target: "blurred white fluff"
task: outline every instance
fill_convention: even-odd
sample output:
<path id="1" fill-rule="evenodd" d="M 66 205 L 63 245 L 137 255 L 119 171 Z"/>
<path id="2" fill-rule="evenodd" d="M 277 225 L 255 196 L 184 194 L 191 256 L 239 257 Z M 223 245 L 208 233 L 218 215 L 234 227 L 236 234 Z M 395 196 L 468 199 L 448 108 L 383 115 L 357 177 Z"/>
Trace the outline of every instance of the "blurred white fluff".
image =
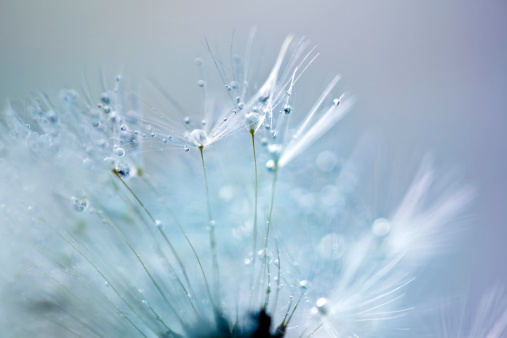
<path id="1" fill-rule="evenodd" d="M 507 336 L 507 299 L 504 286 L 500 284 L 485 289 L 485 291 L 473 292 L 468 292 L 465 296 L 449 298 L 438 301 L 438 310 L 422 319 L 421 323 L 424 327 L 422 336 L 426 337 L 447 338 L 461 337 L 468 338 L 476 337 L 493 338 L 501 338 Z"/>
<path id="2" fill-rule="evenodd" d="M 168 102 L 174 109 L 164 114 L 153 106 L 145 113 L 139 100 L 128 100 L 119 75 L 112 91 L 105 87 L 101 95 L 64 89 L 57 99 L 45 95 L 17 104 L 13 101 L 2 116 L 0 143 L 0 234 L 1 274 L 0 281 L 0 330 L 5 337 L 39 336 L 158 337 L 233 337 L 268 336 L 302 336 L 361 337 L 402 335 L 405 327 L 391 327 L 388 320 L 401 317 L 417 304 L 405 304 L 403 296 L 408 291 L 421 263 L 427 263 L 446 223 L 460 212 L 471 196 L 467 190 L 447 191 L 431 204 L 424 200 L 434 182 L 432 165 L 426 160 L 389 219 L 370 220 L 352 181 L 359 183 L 360 175 L 351 169 L 361 163 L 343 159 L 332 143 L 315 143 L 349 111 L 353 100 L 332 95 L 339 80 L 336 76 L 307 114 L 291 103 L 294 88 L 300 75 L 315 58 L 306 50 L 307 41 L 286 38 L 267 80 L 251 78 L 248 63 L 236 58 L 230 79 L 216 60 L 218 71 L 227 84 L 224 96 L 203 93 L 214 119 L 187 119 L 178 102 Z M 267 249 L 252 253 L 252 162 L 245 149 L 251 150 L 251 145 L 233 137 L 242 126 L 264 141 L 258 148 L 261 159 L 275 161 L 280 168 L 300 158 L 298 170 L 281 170 L 273 212 L 274 236 Z M 171 144 L 204 149 L 227 136 L 232 140 L 211 148 L 207 165 L 211 204 L 216 222 L 220 293 L 209 280 L 213 274 L 208 235 L 211 225 L 206 218 L 202 168 L 191 155 L 158 145 Z M 273 173 L 263 170 L 259 175 L 259 220 L 268 220 Z M 266 257 L 267 276 L 251 267 L 252 256 Z M 262 309 L 272 321 L 271 326 L 262 326 Z M 305 152 L 312 143 L 321 155 Z M 295 129 L 288 120 L 291 115 L 300 122 Z M 259 114 L 253 122 L 251 114 Z"/>

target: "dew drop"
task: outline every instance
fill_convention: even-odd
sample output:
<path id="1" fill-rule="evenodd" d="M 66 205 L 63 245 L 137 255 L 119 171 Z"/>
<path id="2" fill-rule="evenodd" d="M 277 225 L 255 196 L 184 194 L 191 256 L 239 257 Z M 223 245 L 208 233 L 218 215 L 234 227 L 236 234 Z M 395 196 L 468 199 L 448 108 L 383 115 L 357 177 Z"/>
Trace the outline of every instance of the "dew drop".
<path id="1" fill-rule="evenodd" d="M 204 127 L 206 125 L 206 121 L 204 120 L 202 120 L 201 123 Z"/>
<path id="2" fill-rule="evenodd" d="M 198 86 L 202 88 L 203 87 L 205 87 L 205 81 L 203 80 L 198 80 L 197 83 Z"/>
<path id="3" fill-rule="evenodd" d="M 184 121 L 188 126 L 191 122 L 191 121 L 190 117 L 186 117 L 185 116 Z"/>
<path id="4" fill-rule="evenodd" d="M 203 61 L 201 58 L 195 58 L 194 63 L 199 66 L 202 65 Z"/>
<path id="5" fill-rule="evenodd" d="M 154 223 L 157 228 L 161 228 L 162 226 L 162 222 L 159 220 L 155 220 L 155 221 Z"/>
<path id="6" fill-rule="evenodd" d="M 305 290 L 309 288 L 311 284 L 310 282 L 306 280 L 302 280 L 299 284 L 300 288 Z"/>
<path id="7" fill-rule="evenodd" d="M 205 131 L 201 129 L 194 129 L 188 136 L 187 138 L 189 142 L 193 145 L 197 147 L 204 147 L 207 142 L 207 135 Z"/>
<path id="8" fill-rule="evenodd" d="M 290 114 L 292 110 L 292 107 L 290 105 L 286 105 L 285 104 L 284 109 L 285 114 Z"/>
<path id="9" fill-rule="evenodd" d="M 126 125 L 122 125 L 120 128 L 121 131 L 127 131 L 128 129 Z"/>
<path id="10" fill-rule="evenodd" d="M 328 313 L 327 304 L 327 299 L 322 297 L 323 298 L 319 298 L 316 302 L 316 307 L 319 312 L 321 315 L 325 315 Z"/>
<path id="11" fill-rule="evenodd" d="M 372 231 L 375 236 L 382 237 L 386 235 L 390 232 L 391 226 L 390 221 L 384 218 L 377 218 L 373 223 L 372 227 Z"/>
<path id="12" fill-rule="evenodd" d="M 116 148 L 115 152 L 117 156 L 121 157 L 125 155 L 125 151 L 124 148 L 119 147 L 117 148 Z"/>
<path id="13" fill-rule="evenodd" d="M 109 287 L 110 286 L 109 282 L 105 281 L 107 282 L 104 283 L 106 287 Z"/>
<path id="14" fill-rule="evenodd" d="M 100 98 L 103 103 L 108 104 L 110 103 L 110 100 L 109 95 L 105 92 L 101 94 L 101 98 Z"/>
<path id="15" fill-rule="evenodd" d="M 88 201 L 84 198 L 79 199 L 81 198 L 72 197 L 73 206 L 76 211 L 81 212 L 85 211 L 88 207 Z"/>
<path id="16" fill-rule="evenodd" d="M 317 251 L 321 258 L 333 260 L 337 260 L 342 256 L 345 251 L 345 247 L 343 238 L 339 234 L 335 233 L 330 233 L 322 237 L 317 247 Z"/>
<path id="17" fill-rule="evenodd" d="M 333 100 L 333 105 L 338 106 L 340 104 L 340 100 L 336 98 Z"/>
<path id="18" fill-rule="evenodd" d="M 257 131 L 257 130 L 262 123 L 264 119 L 263 120 L 263 115 L 260 114 L 255 112 L 250 112 L 252 113 L 247 113 L 245 116 L 245 124 L 248 130 L 253 132 Z"/>
<path id="19" fill-rule="evenodd" d="M 238 105 L 238 109 L 242 110 L 243 109 L 245 105 L 244 102 L 239 102 Z"/>
<path id="20" fill-rule="evenodd" d="M 110 106 L 104 106 L 103 111 L 104 109 L 104 113 L 108 114 L 111 113 L 112 109 Z"/>
<path id="21" fill-rule="evenodd" d="M 266 162 L 266 167 L 269 171 L 273 172 L 275 167 L 275 164 L 273 160 L 270 160 Z"/>

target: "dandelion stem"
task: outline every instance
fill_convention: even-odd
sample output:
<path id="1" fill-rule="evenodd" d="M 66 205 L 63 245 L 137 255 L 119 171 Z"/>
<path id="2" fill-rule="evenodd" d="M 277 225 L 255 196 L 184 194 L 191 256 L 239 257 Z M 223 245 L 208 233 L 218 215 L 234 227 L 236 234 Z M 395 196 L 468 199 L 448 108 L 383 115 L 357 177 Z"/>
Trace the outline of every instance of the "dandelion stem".
<path id="1" fill-rule="evenodd" d="M 209 221 L 210 244 L 212 256 L 213 271 L 214 275 L 215 297 L 215 307 L 219 308 L 220 304 L 219 275 L 219 268 L 217 254 L 216 250 L 215 225 L 212 216 L 211 206 L 210 202 L 209 193 L 208 183 L 205 165 L 203 153 L 203 146 L 199 147 L 202 164 L 205 184 L 206 198 L 207 203 L 208 223 Z"/>
<path id="2" fill-rule="evenodd" d="M 197 261 L 204 279 L 205 286 L 209 297 L 212 304 L 213 304 L 213 300 L 210 289 L 208 281 L 203 267 L 200 259 L 192 243 L 180 223 L 173 211 L 169 206 L 165 200 L 156 189 L 149 181 L 144 178 L 145 183 L 163 200 L 164 204 L 173 218 L 175 223 L 185 238 L 191 249 Z"/>
<path id="3" fill-rule="evenodd" d="M 278 244 L 278 243 L 275 236 L 275 242 L 277 253 L 277 284 L 274 301 L 273 304 L 273 308 L 272 313 L 274 314 L 276 311 L 277 304 L 279 295 L 281 279 L 281 267 L 280 254 Z"/>
<path id="4" fill-rule="evenodd" d="M 163 230 L 163 229 L 157 226 L 158 230 L 166 243 L 175 257 L 181 269 L 188 286 L 191 291 L 192 287 L 185 267 L 176 251 L 176 250 Z M 154 224 L 154 225 L 158 225 L 156 220 L 138 197 L 126 182 L 122 178 L 116 171 L 112 171 L 115 175 L 122 183 L 139 204 L 143 209 Z M 180 278 L 178 276 L 177 278 L 186 295 L 189 300 L 194 311 L 198 314 L 198 312 L 189 296 L 188 297 L 188 292 L 185 287 L 181 282 Z M 175 275 L 174 269 L 172 269 Z"/>
<path id="5" fill-rule="evenodd" d="M 275 162 L 273 170 L 273 175 L 272 188 L 270 206 L 267 223 L 265 238 L 264 249 L 264 277 L 268 273 L 267 270 L 268 266 L 267 257 L 267 251 L 269 234 L 272 217 L 274 201 L 275 197 L 276 186 L 278 170 L 278 164 Z M 265 308 L 267 307 L 269 299 L 269 274 L 268 277 L 268 284 L 266 290 Z"/>
<path id="6" fill-rule="evenodd" d="M 258 175 L 256 159 L 255 142 L 255 131 L 251 130 L 252 143 L 254 163 L 255 173 L 255 190 L 254 213 L 253 236 L 253 247 L 252 268 L 255 273 L 256 244 L 257 246 L 257 217 L 258 195 Z M 252 282 L 253 280 L 253 274 L 252 276 Z"/>
<path id="7" fill-rule="evenodd" d="M 143 261 L 140 256 L 128 240 L 116 226 L 109 220 L 105 218 L 101 211 L 94 209 L 95 212 L 99 217 L 104 222 L 111 227 L 132 252 L 144 270 L 154 286 L 157 290 L 168 306 L 174 313 L 179 322 L 183 325 L 185 324 L 184 320 L 181 317 L 176 309 L 169 300 L 159 284 L 154 278 Z M 167 325 L 163 324 L 167 327 Z"/>
<path id="8" fill-rule="evenodd" d="M 120 294 L 118 290 L 110 280 L 106 276 L 99 267 L 94 264 L 91 259 L 84 254 L 77 246 L 64 236 L 61 233 L 61 232 L 51 226 L 47 222 L 43 221 L 43 223 L 47 225 L 54 233 L 69 245 L 82 257 L 87 261 L 104 280 L 118 296 L 131 311 L 151 330 L 155 333 L 155 330 L 134 308 L 125 298 L 122 294 Z M 142 335 L 146 337 L 139 328 L 132 323 L 129 318 L 129 320 Z M 128 319 L 127 315 L 124 317 Z"/>

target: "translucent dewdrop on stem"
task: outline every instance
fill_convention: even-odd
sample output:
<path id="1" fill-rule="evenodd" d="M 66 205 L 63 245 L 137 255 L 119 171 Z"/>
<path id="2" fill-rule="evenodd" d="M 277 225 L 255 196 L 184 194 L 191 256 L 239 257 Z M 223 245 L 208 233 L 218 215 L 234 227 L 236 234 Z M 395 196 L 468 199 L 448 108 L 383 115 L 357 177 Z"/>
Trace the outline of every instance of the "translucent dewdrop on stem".
<path id="1" fill-rule="evenodd" d="M 189 134 L 188 138 L 188 142 L 195 146 L 199 148 L 204 148 L 207 142 L 208 137 L 205 131 L 201 129 L 195 129 Z"/>
<path id="2" fill-rule="evenodd" d="M 264 115 L 261 114 L 256 112 L 250 112 L 245 115 L 245 124 L 247 128 L 251 133 L 255 133 L 259 128 L 263 122 L 264 120 Z"/>

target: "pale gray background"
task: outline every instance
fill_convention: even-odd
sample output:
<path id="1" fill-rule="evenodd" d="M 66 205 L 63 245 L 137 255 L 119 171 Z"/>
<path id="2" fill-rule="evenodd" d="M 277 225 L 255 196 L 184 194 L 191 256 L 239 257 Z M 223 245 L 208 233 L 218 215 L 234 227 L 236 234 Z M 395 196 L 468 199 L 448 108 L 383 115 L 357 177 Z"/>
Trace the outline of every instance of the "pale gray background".
<path id="1" fill-rule="evenodd" d="M 307 35 L 322 53 L 305 82 L 338 70 L 343 76 L 344 82 L 357 96 L 359 101 L 354 112 L 365 126 L 382 129 L 391 144 L 412 148 L 433 150 L 436 155 L 457 166 L 475 186 L 477 194 L 474 210 L 474 241 L 466 242 L 470 247 L 470 265 L 476 266 L 472 272 L 485 283 L 494 278 L 507 276 L 506 253 L 507 166 L 506 107 L 507 79 L 507 2 L 499 0 L 359 1 L 173 1 L 142 1 L 0 0 L 0 102 L 5 105 L 7 97 L 27 96 L 35 91 L 80 86 L 85 72 L 91 82 L 97 82 L 100 66 L 111 76 L 124 64 L 127 72 L 135 76 L 154 75 L 183 101 L 193 99 L 185 88 L 194 86 L 198 76 L 193 63 L 195 56 L 205 54 L 202 44 L 206 36 L 213 44 L 227 46 L 236 25 L 239 37 L 245 37 L 253 23 L 258 25 L 259 37 L 272 57 L 284 36 L 291 32 Z"/>

